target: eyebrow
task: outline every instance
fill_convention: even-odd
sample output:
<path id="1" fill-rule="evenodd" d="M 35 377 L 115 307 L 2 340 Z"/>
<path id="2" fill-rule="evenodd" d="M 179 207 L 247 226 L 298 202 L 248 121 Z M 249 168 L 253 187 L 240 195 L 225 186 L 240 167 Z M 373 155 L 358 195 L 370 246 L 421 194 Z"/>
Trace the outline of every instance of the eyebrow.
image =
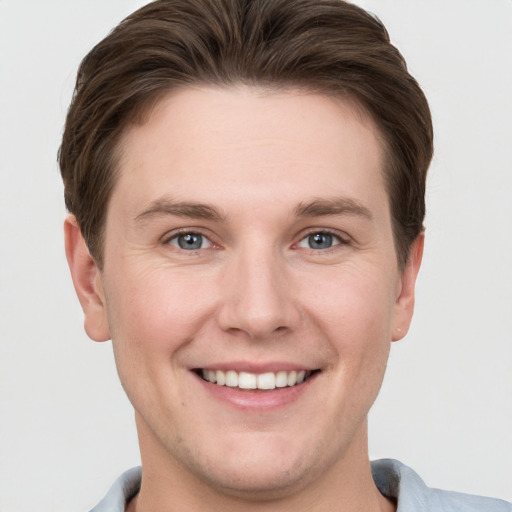
<path id="1" fill-rule="evenodd" d="M 154 202 L 146 209 L 135 217 L 135 221 L 140 222 L 152 218 L 170 215 L 189 218 L 217 221 L 221 221 L 225 220 L 225 216 L 219 210 L 212 206 L 207 204 L 180 201 L 165 199 L 161 199 Z"/>
<path id="2" fill-rule="evenodd" d="M 181 217 L 215 221 L 225 221 L 226 216 L 213 206 L 203 203 L 186 202 L 167 199 L 161 199 L 154 202 L 146 209 L 135 217 L 135 222 L 142 222 L 147 219 L 171 215 Z M 353 215 L 365 217 L 369 220 L 373 219 L 371 212 L 367 207 L 355 200 L 348 198 L 335 198 L 331 199 L 316 199 L 306 202 L 301 203 L 293 210 L 296 217 L 313 217 L 343 215 Z"/>
<path id="3" fill-rule="evenodd" d="M 311 201 L 300 203 L 295 209 L 295 215 L 299 217 L 314 217 L 340 215 L 354 215 L 363 217 L 369 220 L 373 220 L 373 216 L 370 210 L 360 202 L 350 198 L 334 198 L 332 199 L 315 199 Z"/>

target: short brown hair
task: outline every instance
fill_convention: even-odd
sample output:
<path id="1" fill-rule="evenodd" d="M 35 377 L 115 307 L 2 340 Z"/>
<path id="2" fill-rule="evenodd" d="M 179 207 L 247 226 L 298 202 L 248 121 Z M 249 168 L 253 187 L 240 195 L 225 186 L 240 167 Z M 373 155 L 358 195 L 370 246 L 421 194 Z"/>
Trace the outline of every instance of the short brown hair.
<path id="1" fill-rule="evenodd" d="M 411 243 L 423 229 L 426 175 L 433 151 L 433 136 L 430 112 L 425 96 L 415 80 L 408 72 L 403 57 L 390 42 L 386 29 L 378 19 L 355 5 L 338 0 L 162 0 L 157 0 L 138 10 L 124 20 L 84 58 L 79 68 L 74 95 L 67 117 L 59 158 L 65 189 L 66 206 L 75 216 L 91 253 L 101 269 L 103 232 L 108 204 L 116 179 L 116 152 L 122 132 L 132 123 L 140 122 L 151 106 L 170 90 L 193 84 L 230 85 L 242 84 L 299 88 L 353 99 L 368 112 L 380 130 L 386 149 L 385 179 L 390 202 L 396 252 L 400 267 L 405 268 Z"/>

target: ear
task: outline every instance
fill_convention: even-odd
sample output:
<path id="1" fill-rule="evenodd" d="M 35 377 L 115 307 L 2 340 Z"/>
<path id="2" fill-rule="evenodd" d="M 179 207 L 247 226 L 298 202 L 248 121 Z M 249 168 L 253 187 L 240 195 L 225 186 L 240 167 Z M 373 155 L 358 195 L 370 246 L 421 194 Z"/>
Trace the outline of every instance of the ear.
<path id="1" fill-rule="evenodd" d="M 411 246 L 407 263 L 400 278 L 398 294 L 395 305 L 395 309 L 393 321 L 392 341 L 397 341 L 403 338 L 408 332 L 414 311 L 415 293 L 415 288 L 416 280 L 421 264 L 423 254 L 424 242 L 424 233 L 420 233 Z"/>
<path id="2" fill-rule="evenodd" d="M 69 214 L 64 223 L 65 243 L 66 255 L 75 289 L 84 313 L 84 327 L 88 336 L 95 341 L 105 341 L 110 339 L 106 310 L 106 306 L 101 274 L 87 247 L 75 217 Z"/>

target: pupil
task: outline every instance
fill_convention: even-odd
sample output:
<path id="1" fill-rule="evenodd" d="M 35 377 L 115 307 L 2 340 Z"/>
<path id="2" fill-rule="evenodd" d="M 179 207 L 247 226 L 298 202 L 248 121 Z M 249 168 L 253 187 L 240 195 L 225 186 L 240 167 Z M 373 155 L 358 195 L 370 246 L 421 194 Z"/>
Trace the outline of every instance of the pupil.
<path id="1" fill-rule="evenodd" d="M 327 233 L 315 233 L 309 237 L 309 244 L 311 248 L 322 248 L 320 249 L 330 248 L 332 245 L 332 236 Z"/>
<path id="2" fill-rule="evenodd" d="M 196 249 L 200 249 L 202 244 L 202 235 L 196 234 L 189 234 L 191 233 L 180 236 L 178 239 L 179 248 L 191 250 Z"/>

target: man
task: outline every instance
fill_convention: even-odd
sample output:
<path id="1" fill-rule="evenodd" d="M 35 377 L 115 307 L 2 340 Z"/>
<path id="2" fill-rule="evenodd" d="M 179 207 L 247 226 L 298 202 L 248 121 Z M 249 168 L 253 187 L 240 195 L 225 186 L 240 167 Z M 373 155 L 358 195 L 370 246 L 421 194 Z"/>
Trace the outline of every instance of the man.
<path id="1" fill-rule="evenodd" d="M 135 511 L 166 510 L 310 510 L 315 511 L 512 510 L 506 502 L 427 489 L 415 472 L 395 461 L 368 462 L 366 417 L 381 385 L 391 342 L 406 335 L 414 307 L 414 286 L 422 258 L 425 178 L 432 154 L 432 127 L 427 101 L 380 22 L 359 8 L 337 0 L 174 0 L 159 0 L 132 14 L 90 52 L 82 63 L 59 154 L 69 215 L 65 225 L 67 255 L 75 287 L 84 311 L 86 333 L 97 342 L 112 338 L 120 379 L 135 410 L 143 467 L 124 474 L 95 510 Z"/>

